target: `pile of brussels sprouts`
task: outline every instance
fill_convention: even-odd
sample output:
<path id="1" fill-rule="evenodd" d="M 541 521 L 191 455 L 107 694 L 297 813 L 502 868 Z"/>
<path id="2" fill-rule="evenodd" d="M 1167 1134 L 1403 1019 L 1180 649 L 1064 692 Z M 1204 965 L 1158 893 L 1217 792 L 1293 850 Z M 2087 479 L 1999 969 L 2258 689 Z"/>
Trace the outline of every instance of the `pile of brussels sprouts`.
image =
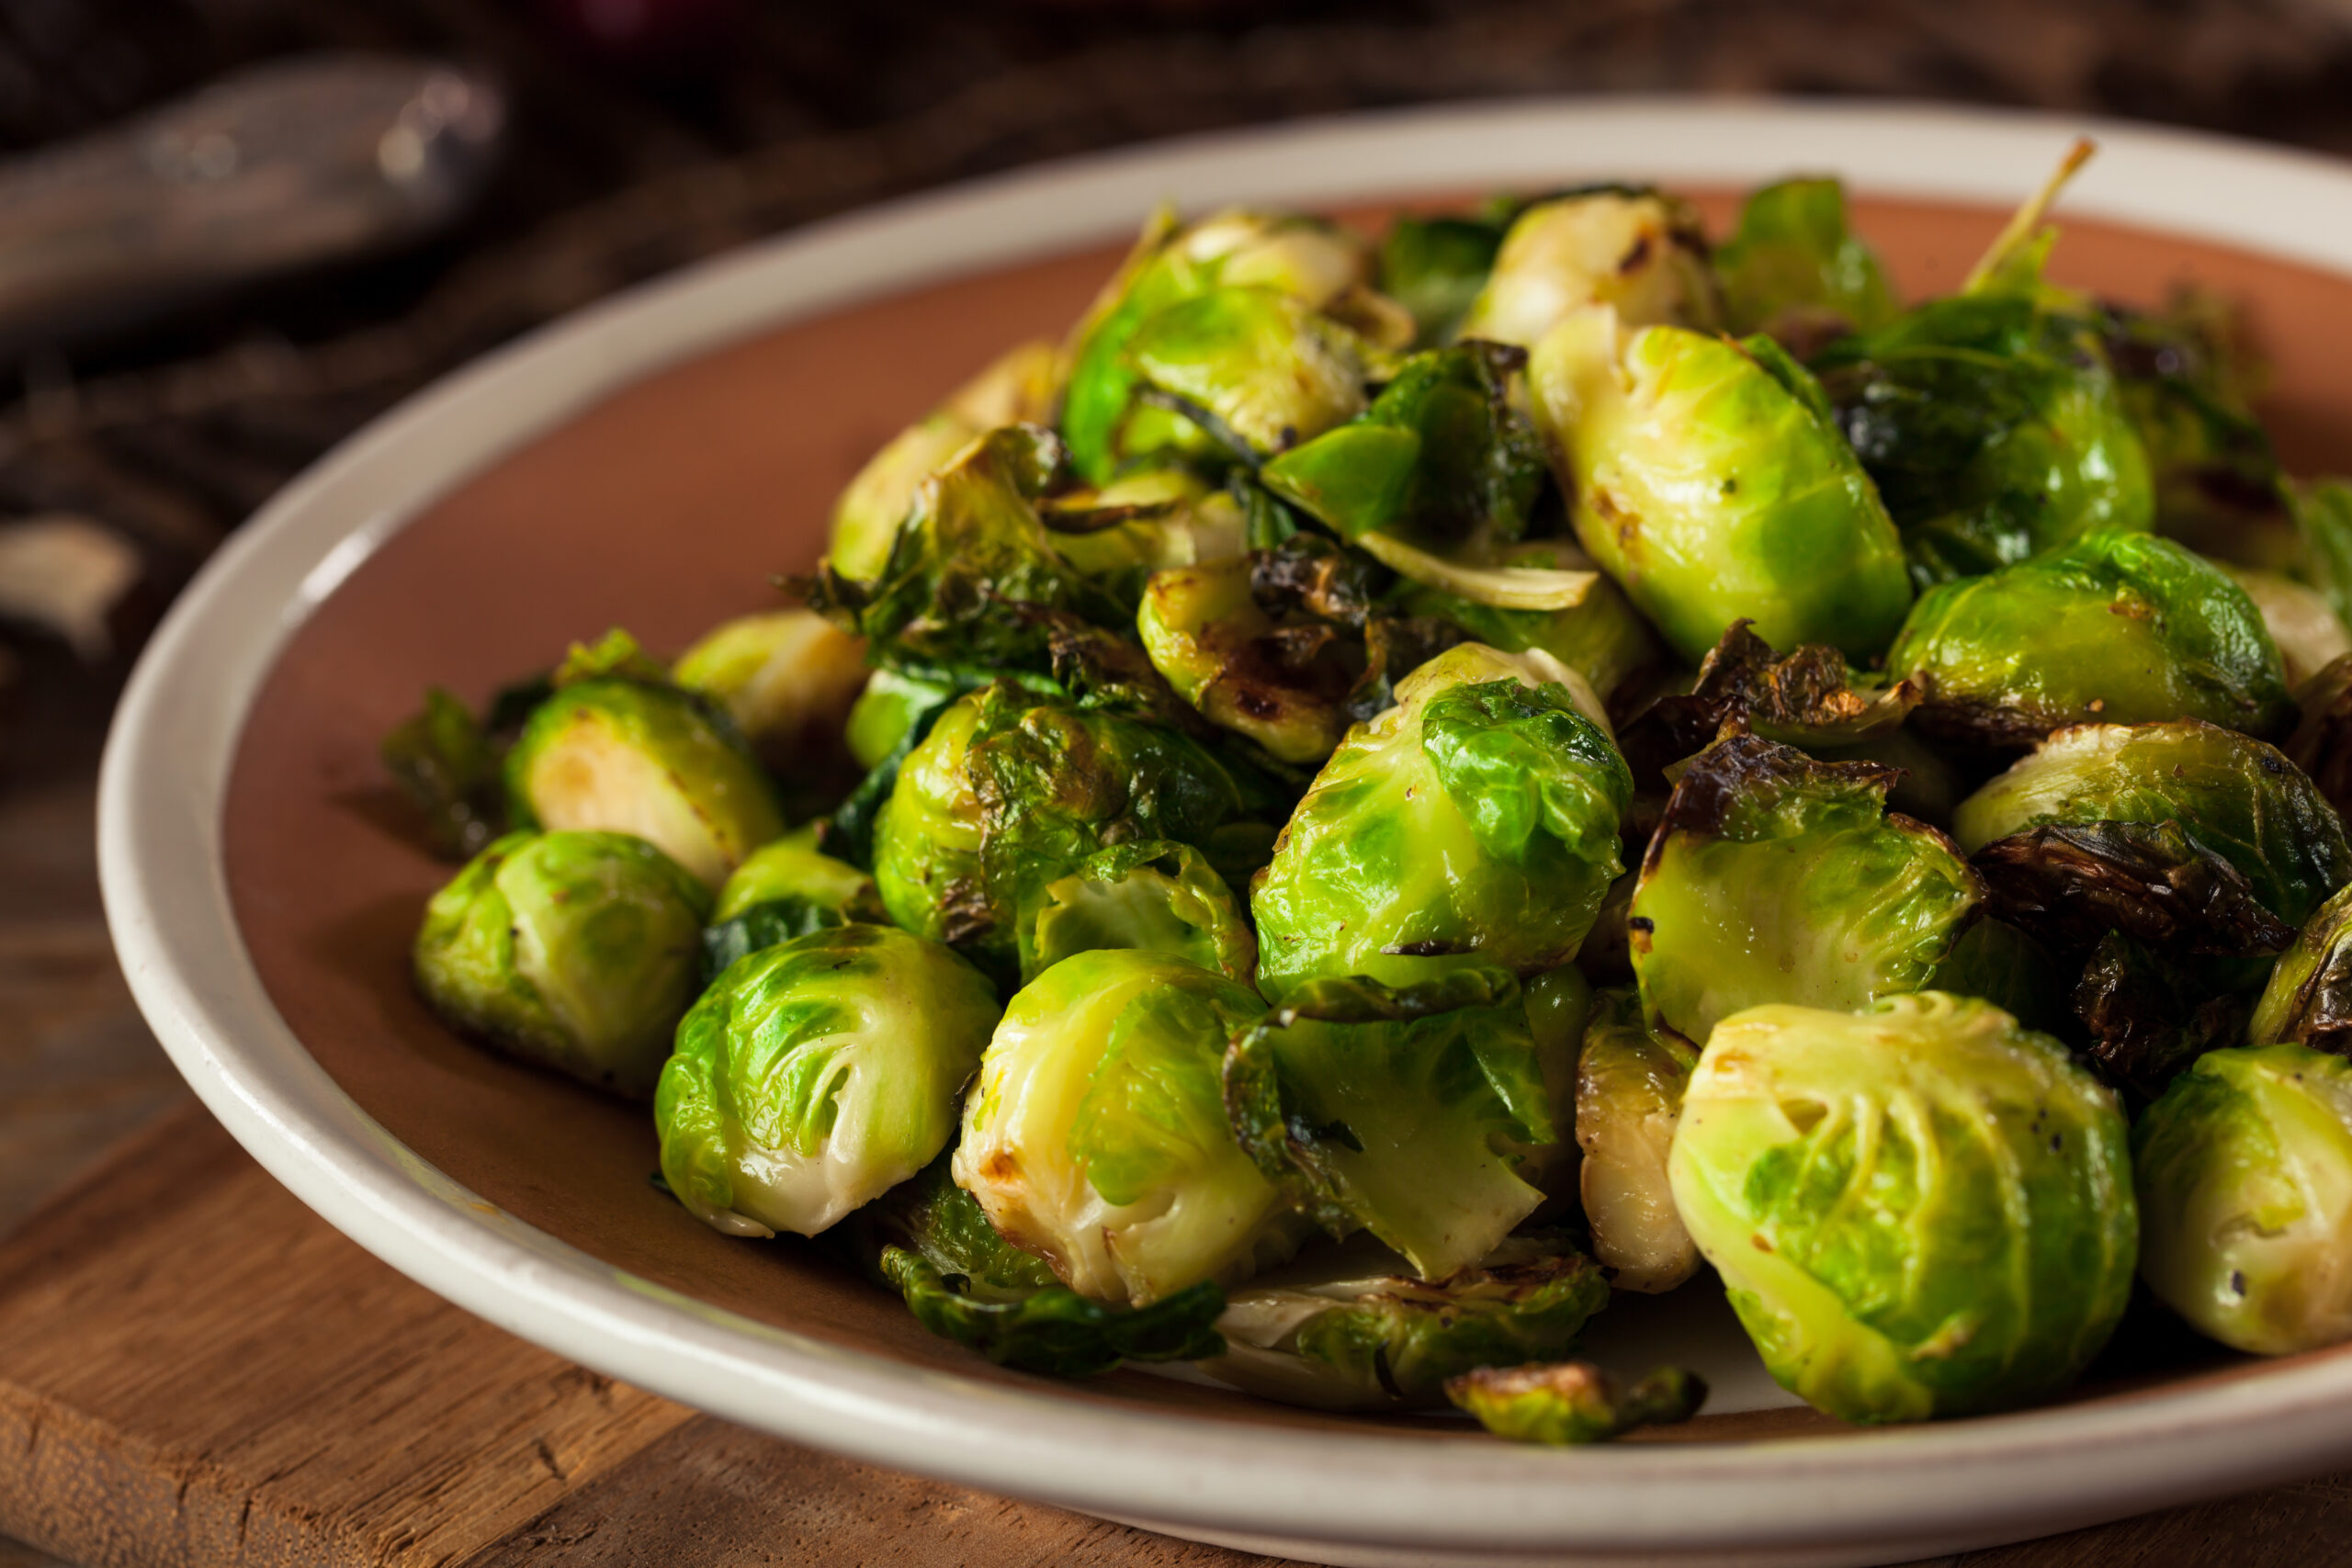
<path id="1" fill-rule="evenodd" d="M 1574 1351 L 1611 1296 L 1722 1288 L 1777 1380 L 1826 1413 L 1865 1423 L 1997 1411 L 2060 1394 L 2102 1350 L 2142 1280 L 2160 1303 L 2226 1347 L 2279 1354 L 2352 1336 L 2352 487 L 2286 479 L 2248 406 L 2254 364 L 2211 301 L 2127 310 L 2047 282 L 2046 188 L 1955 294 L 1904 308 L 1827 178 L 1760 189 L 1719 244 L 1670 194 L 1612 185 L 1396 222 L 1377 243 L 1318 219 L 1240 211 L 1155 220 L 1064 343 L 1022 344 L 877 454 L 843 494 L 801 606 L 729 623 L 667 663 L 616 631 L 477 714 L 438 691 L 385 751 L 460 872 L 425 909 L 414 974 L 447 1021 L 494 1046 L 654 1106 L 662 1183 L 686 1213 L 732 1236 L 831 1234 L 934 1331 L 1009 1366 L 1071 1376 L 1164 1360 L 1272 1398 L 1343 1410 L 1460 1404 L 1508 1437 L 1576 1443 L 1692 1414 L 1704 1388 L 1671 1367 L 1622 1391 Z"/>

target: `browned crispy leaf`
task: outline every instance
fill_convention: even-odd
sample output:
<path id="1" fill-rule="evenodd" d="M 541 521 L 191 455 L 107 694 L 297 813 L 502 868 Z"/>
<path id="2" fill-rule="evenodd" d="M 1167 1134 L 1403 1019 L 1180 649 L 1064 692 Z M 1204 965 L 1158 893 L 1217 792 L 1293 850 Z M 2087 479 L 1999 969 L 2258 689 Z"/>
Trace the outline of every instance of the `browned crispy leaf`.
<path id="1" fill-rule="evenodd" d="M 2277 953 L 2293 940 L 2296 931 L 2258 902 L 2246 878 L 2225 860 L 2194 841 L 2176 822 L 2154 824 L 2111 822 L 2037 827 L 1986 844 L 1971 860 L 1985 882 L 1991 911 L 2060 951 L 2081 952 L 2095 948 L 2109 932 L 2120 932 L 2165 954 L 2249 956 Z"/>

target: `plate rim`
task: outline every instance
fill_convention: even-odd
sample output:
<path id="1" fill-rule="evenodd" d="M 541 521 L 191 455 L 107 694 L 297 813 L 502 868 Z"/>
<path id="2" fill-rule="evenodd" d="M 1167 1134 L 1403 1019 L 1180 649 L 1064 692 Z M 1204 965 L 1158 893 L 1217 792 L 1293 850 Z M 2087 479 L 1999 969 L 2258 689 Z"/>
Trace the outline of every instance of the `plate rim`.
<path id="1" fill-rule="evenodd" d="M 1337 204 L 1423 190 L 1555 183 L 1586 175 L 1740 183 L 1829 167 L 1869 194 L 2005 204 L 2033 186 L 2076 132 L 2103 145 L 2065 209 L 2352 275 L 2352 164 L 2194 132 L 2070 116 L 1928 105 L 1657 97 L 1427 106 L 1184 138 L 1023 168 L 808 225 L 640 286 L 537 330 L 414 393 L 306 469 L 232 536 L 178 598 L 144 650 L 119 704 L 100 771 L 99 873 L 108 924 L 136 1002 L 198 1096 L 264 1168 L 336 1228 L 413 1280 L 519 1336 L 623 1381 L 791 1440 L 984 1490 L 1205 1530 L 1390 1549 L 1672 1551 L 2012 1539 L 2307 1473 L 2352 1457 L 2352 1353 L 2179 1389 L 1939 1427 L 1716 1445 L 1634 1445 L 1563 1454 L 1387 1434 L 1354 1436 L 1151 1414 L 924 1370 L 747 1320 L 628 1275 L 493 1208 L 406 1149 L 327 1077 L 270 1004 L 237 931 L 221 853 L 224 804 L 246 714 L 289 635 L 379 546 L 451 487 L 625 385 L 743 335 L 932 282 L 1122 236 L 1157 202 Z"/>

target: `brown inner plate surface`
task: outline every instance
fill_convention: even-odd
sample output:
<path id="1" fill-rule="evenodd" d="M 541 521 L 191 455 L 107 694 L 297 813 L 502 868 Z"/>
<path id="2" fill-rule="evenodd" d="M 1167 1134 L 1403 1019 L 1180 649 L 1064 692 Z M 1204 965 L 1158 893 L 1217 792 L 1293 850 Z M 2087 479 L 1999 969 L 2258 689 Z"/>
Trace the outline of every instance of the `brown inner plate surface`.
<path id="1" fill-rule="evenodd" d="M 235 915 L 267 992 L 290 1027 L 341 1088 L 415 1153 L 496 1206 L 612 1265 L 754 1319 L 905 1362 L 1001 1382 L 1038 1385 L 926 1334 L 897 1301 L 814 1243 L 731 1241 L 699 1224 L 648 1182 L 658 1163 L 650 1113 L 470 1045 L 445 1031 L 411 989 L 406 957 L 424 902 L 452 871 L 420 850 L 376 757 L 379 739 L 436 682 L 473 700 L 559 658 L 567 644 L 625 625 L 654 649 L 678 649 L 720 618 L 776 604 L 768 576 L 815 562 L 833 497 L 870 453 L 1009 344 L 1066 331 L 1120 256 L 1112 247 L 975 276 L 778 328 L 635 383 L 461 483 L 370 556 L 291 637 L 246 719 L 225 809 L 227 873 Z M 2154 303 L 2186 280 L 2243 299 L 2273 367 L 2267 418 L 2291 471 L 2352 472 L 2352 278 L 2210 245 L 2086 221 L 2066 221 L 2053 277 L 2127 302 Z M 1955 288 L 2004 215 L 1962 206 L 1863 199 L 1855 215 L 1909 298 Z M 1326 1416 L 1130 1371 L 1061 1389 L 1070 1397 L 1177 1414 L 1321 1428 L 1450 1429 L 1414 1420 Z M 2125 1398 L 2253 1364 L 2166 1345 L 2110 1359 L 2078 1397 Z M 1729 1439 L 1844 1428 L 1805 1410 L 1705 1417 L 1671 1436 Z M 1724 232 L 1737 203 L 1729 193 L 1698 195 L 1713 230 Z"/>

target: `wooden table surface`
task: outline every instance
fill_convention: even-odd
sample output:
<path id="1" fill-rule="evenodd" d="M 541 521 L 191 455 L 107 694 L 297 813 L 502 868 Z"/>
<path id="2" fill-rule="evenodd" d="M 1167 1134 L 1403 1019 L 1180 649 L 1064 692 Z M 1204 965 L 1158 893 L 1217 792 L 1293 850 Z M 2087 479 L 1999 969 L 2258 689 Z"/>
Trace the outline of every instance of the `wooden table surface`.
<path id="1" fill-rule="evenodd" d="M 113 671 L 71 677 L 18 725 L 0 791 L 0 1568 L 376 1568 L 463 1564 L 468 1568 L 729 1568 L 753 1563 L 1103 1564 L 1235 1568 L 1272 1562 L 857 1465 L 741 1429 L 566 1363 L 428 1294 L 317 1220 L 248 1159 L 187 1096 L 137 1017 L 107 947 L 96 890 L 91 790 Z M 2312 1567 L 2352 1560 L 2352 1477 L 2335 1477 L 1950 1561 L 1948 1568 Z"/>

